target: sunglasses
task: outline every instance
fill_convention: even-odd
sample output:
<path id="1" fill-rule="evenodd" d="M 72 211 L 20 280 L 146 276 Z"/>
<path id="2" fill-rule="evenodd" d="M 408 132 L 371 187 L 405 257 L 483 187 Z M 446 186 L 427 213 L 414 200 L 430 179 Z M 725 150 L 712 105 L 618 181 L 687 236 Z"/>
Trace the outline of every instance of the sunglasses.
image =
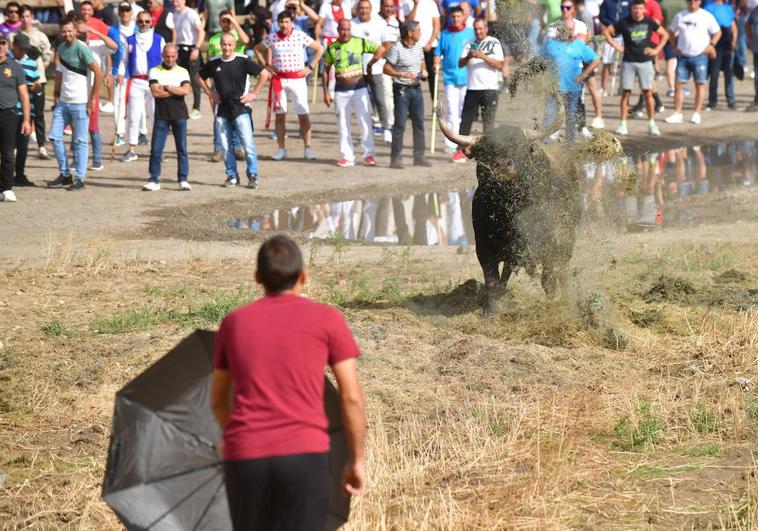
<path id="1" fill-rule="evenodd" d="M 18 14 L 19 12 L 19 10 L 15 9 L 10 9 L 5 11 L 7 12 L 5 13 L 10 14 Z"/>
<path id="2" fill-rule="evenodd" d="M 568 11 L 572 10 L 574 6 L 572 5 L 561 5 L 560 8 L 563 11 Z"/>
<path id="3" fill-rule="evenodd" d="M 137 21 L 138 24 L 143 25 L 149 25 L 153 22 L 150 20 L 141 19 Z"/>

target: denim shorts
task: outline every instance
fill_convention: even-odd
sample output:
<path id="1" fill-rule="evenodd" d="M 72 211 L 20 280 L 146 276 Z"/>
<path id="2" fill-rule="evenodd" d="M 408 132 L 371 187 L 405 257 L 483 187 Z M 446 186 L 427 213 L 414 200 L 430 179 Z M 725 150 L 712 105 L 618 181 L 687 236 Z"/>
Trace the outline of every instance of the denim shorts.
<path id="1" fill-rule="evenodd" d="M 691 73 L 694 77 L 695 84 L 705 84 L 708 72 L 708 57 L 704 54 L 690 57 L 682 56 L 678 59 L 676 70 L 676 83 L 685 83 L 689 81 Z"/>

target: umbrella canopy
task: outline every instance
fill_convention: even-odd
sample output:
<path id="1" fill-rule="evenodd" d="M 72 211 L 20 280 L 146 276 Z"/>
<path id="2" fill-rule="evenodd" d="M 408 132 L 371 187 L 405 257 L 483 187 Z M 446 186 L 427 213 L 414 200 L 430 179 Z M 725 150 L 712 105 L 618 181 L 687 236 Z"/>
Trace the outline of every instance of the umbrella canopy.
<path id="1" fill-rule="evenodd" d="M 224 485 L 222 462 L 215 449 L 221 434 L 209 404 L 215 332 L 198 330 L 183 340 L 167 354 L 117 393 L 115 404 L 110 445 L 102 493 L 102 497 L 129 530 L 231 530 L 231 524 Z M 347 521 L 350 500 L 340 489 L 340 474 L 346 462 L 346 442 L 342 426 L 338 392 L 326 378 L 324 398 L 331 444 L 330 467 L 332 482 L 326 531 L 336 529 Z"/>

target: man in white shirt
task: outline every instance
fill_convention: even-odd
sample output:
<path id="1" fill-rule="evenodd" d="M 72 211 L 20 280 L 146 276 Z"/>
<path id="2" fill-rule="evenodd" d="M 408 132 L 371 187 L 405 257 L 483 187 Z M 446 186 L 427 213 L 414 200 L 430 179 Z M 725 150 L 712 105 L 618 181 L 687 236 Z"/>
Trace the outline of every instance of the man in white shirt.
<path id="1" fill-rule="evenodd" d="M 414 20 L 418 22 L 421 29 L 421 34 L 419 42 L 423 47 L 425 66 L 428 76 L 428 83 L 431 95 L 433 94 L 435 81 L 434 64 L 434 52 L 441 29 L 441 22 L 439 6 L 435 0 L 413 0 L 412 8 L 406 13 L 405 17 L 406 21 Z"/>
<path id="2" fill-rule="evenodd" d="M 687 0 L 688 9 L 678 12 L 669 28 L 673 36 L 672 45 L 678 58 L 676 70 L 674 113 L 664 120 L 668 123 L 677 124 L 683 123 L 682 107 L 683 103 L 683 90 L 691 75 L 694 75 L 695 89 L 695 106 L 690 122 L 696 124 L 701 122 L 700 112 L 704 97 L 704 87 L 708 72 L 708 59 L 716 56 L 715 46 L 721 37 L 720 26 L 712 14 L 701 8 L 701 0 Z"/>
<path id="3" fill-rule="evenodd" d="M 385 21 L 386 25 L 385 33 L 382 38 L 382 42 L 384 50 L 389 50 L 395 42 L 399 41 L 400 35 L 400 31 L 399 27 L 400 23 L 399 16 L 396 12 L 394 0 L 381 0 L 379 16 Z M 384 133 L 384 139 L 385 143 L 391 143 L 392 138 L 391 133 L 391 127 L 394 122 L 394 112 L 389 112 L 394 109 L 394 101 L 392 83 L 392 78 L 386 74 L 382 73 L 382 80 L 384 91 L 384 99 L 386 108 L 388 109 L 388 123 L 390 127 L 390 134 Z"/>
<path id="4" fill-rule="evenodd" d="M 175 29 L 176 43 L 179 54 L 178 64 L 188 70 L 192 82 L 193 102 L 192 109 L 189 115 L 191 120 L 201 118 L 200 110 L 201 90 L 196 81 L 197 74 L 201 65 L 201 58 L 198 46 L 204 42 L 205 34 L 203 23 L 196 10 L 186 6 L 186 0 L 174 0 L 175 11 L 169 28 Z"/>
<path id="5" fill-rule="evenodd" d="M 384 41 L 387 30 L 387 24 L 383 18 L 372 14 L 372 5 L 370 0 L 359 0 L 357 7 L 357 17 L 353 18 L 351 32 L 352 36 L 362 38 L 369 42 L 381 45 Z M 364 65 L 364 71 L 372 104 L 378 113 L 384 139 L 387 142 L 391 142 L 391 134 L 389 120 L 389 114 L 384 95 L 385 93 L 383 73 L 384 60 L 378 60 L 373 66 L 369 73 Z M 362 64 L 367 65 L 373 54 L 365 52 Z"/>

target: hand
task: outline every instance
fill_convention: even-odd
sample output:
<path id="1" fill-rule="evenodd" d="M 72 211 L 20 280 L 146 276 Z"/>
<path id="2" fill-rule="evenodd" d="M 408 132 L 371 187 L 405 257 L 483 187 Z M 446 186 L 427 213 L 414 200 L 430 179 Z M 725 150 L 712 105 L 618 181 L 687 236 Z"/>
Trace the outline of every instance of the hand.
<path id="1" fill-rule="evenodd" d="M 299 77 L 305 77 L 310 73 L 313 71 L 310 66 L 306 65 L 305 68 L 304 68 L 297 73 Z"/>
<path id="2" fill-rule="evenodd" d="M 39 93 L 42 89 L 42 85 L 39 81 L 35 81 L 31 86 L 30 89 L 32 93 Z"/>
<path id="3" fill-rule="evenodd" d="M 209 100 L 211 104 L 211 107 L 214 107 L 220 104 L 221 100 L 220 95 L 215 91 L 210 91 L 208 94 Z"/>
<path id="4" fill-rule="evenodd" d="M 653 48 L 647 47 L 645 48 L 644 48 L 643 52 L 645 56 L 654 57 L 656 54 L 657 56 L 656 50 Z"/>
<path id="5" fill-rule="evenodd" d="M 240 101 L 242 104 L 246 104 L 251 103 L 258 97 L 257 93 L 253 92 L 251 93 L 247 93 L 240 97 Z"/>
<path id="6" fill-rule="evenodd" d="M 615 45 L 613 46 L 616 51 L 621 54 L 623 54 L 624 50 L 624 46 L 620 45 L 614 43 Z"/>
<path id="7" fill-rule="evenodd" d="M 28 120 L 24 120 L 21 125 L 20 132 L 22 136 L 28 136 L 30 135 L 32 130 L 30 122 Z"/>
<path id="8" fill-rule="evenodd" d="M 420 75 L 420 79 L 423 80 L 427 80 L 429 77 L 429 75 L 427 71 L 425 70 L 423 70 Z"/>
<path id="9" fill-rule="evenodd" d="M 105 76 L 104 81 L 104 85 L 109 88 L 112 87 L 113 83 L 113 75 L 111 74 L 109 74 Z"/>
<path id="10" fill-rule="evenodd" d="M 351 465 L 346 465 L 343 470 L 341 482 L 344 492 L 351 496 L 361 495 L 364 492 L 366 485 L 365 464 L 362 462 Z"/>
<path id="11" fill-rule="evenodd" d="M 89 116 L 93 113 L 94 107 L 94 101 L 91 97 L 87 102 L 86 107 L 86 111 L 88 116 Z"/>
<path id="12" fill-rule="evenodd" d="M 190 60 L 194 61 L 198 59 L 199 54 L 199 50 L 196 48 L 194 49 L 193 49 L 190 55 Z"/>
<path id="13" fill-rule="evenodd" d="M 118 85 L 122 85 L 124 80 L 124 76 L 122 75 L 118 75 L 116 79 L 116 81 Z"/>
<path id="14" fill-rule="evenodd" d="M 324 102 L 327 107 L 331 107 L 330 106 L 333 100 L 329 92 L 327 92 L 329 91 L 325 92 L 323 99 Z"/>
<path id="15" fill-rule="evenodd" d="M 90 29 L 87 23 L 83 21 L 81 21 L 77 23 L 76 28 L 79 33 L 90 33 Z"/>
<path id="16" fill-rule="evenodd" d="M 673 47 L 673 50 L 677 58 L 680 58 L 682 55 L 681 50 L 677 47 Z"/>
<path id="17" fill-rule="evenodd" d="M 710 44 L 705 48 L 704 53 L 711 59 L 715 59 L 717 54 L 715 49 L 713 45 Z"/>
<path id="18" fill-rule="evenodd" d="M 231 14 L 226 14 L 221 17 L 221 20 L 228 20 L 229 22 L 233 22 L 233 18 Z"/>
<path id="19" fill-rule="evenodd" d="M 424 46 L 423 49 L 424 52 L 427 53 L 432 50 L 432 45 L 430 44 L 428 44 Z"/>
<path id="20" fill-rule="evenodd" d="M 223 436 L 223 434 L 219 439 L 216 444 L 216 450 L 219 457 L 223 460 L 224 458 L 224 450 L 225 446 Z"/>
<path id="21" fill-rule="evenodd" d="M 584 78 L 580 75 L 573 81 L 577 84 L 582 84 L 584 82 Z"/>
<path id="22" fill-rule="evenodd" d="M 474 58 L 483 59 L 485 58 L 485 54 L 482 51 L 478 50 L 472 50 L 469 55 Z"/>
<path id="23" fill-rule="evenodd" d="M 278 75 L 279 71 L 272 65 L 271 66 L 270 64 L 265 66 L 265 69 L 269 71 L 273 76 Z"/>

